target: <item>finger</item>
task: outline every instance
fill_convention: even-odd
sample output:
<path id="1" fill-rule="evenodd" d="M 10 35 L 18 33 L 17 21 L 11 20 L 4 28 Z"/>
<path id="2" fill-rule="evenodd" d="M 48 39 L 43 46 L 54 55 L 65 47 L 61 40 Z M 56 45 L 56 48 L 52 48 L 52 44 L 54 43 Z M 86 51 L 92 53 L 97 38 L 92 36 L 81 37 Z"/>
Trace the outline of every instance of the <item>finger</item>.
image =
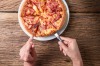
<path id="1" fill-rule="evenodd" d="M 24 56 L 23 60 L 26 61 L 32 61 L 33 59 L 34 58 L 30 55 L 31 54 L 26 52 L 24 55 Z"/>
<path id="2" fill-rule="evenodd" d="M 28 43 L 32 42 L 32 37 L 30 37 L 27 42 Z"/>
<path id="3" fill-rule="evenodd" d="M 23 55 L 25 51 L 25 50 L 22 49 L 24 48 L 21 48 L 19 54 L 20 56 L 24 56 Z"/>
<path id="4" fill-rule="evenodd" d="M 20 60 L 25 60 L 23 59 L 24 57 L 24 53 L 20 55 Z"/>
<path id="5" fill-rule="evenodd" d="M 65 51 L 64 50 L 65 56 L 67 56 L 67 52 Z"/>
<path id="6" fill-rule="evenodd" d="M 59 45 L 60 51 L 63 51 L 62 47 L 60 46 Z"/>
<path id="7" fill-rule="evenodd" d="M 32 38 L 29 38 L 25 45 L 24 44 L 24 48 L 29 47 L 30 49 L 30 44 L 32 44 Z"/>
<path id="8" fill-rule="evenodd" d="M 35 57 L 36 55 L 35 47 L 33 43 L 32 48 L 32 52 L 31 50 L 32 57 Z"/>
<path id="9" fill-rule="evenodd" d="M 65 44 L 68 44 L 68 41 L 64 41 Z"/>
<path id="10" fill-rule="evenodd" d="M 67 55 L 65 51 L 63 49 L 63 53 L 65 57 Z"/>
<path id="11" fill-rule="evenodd" d="M 60 36 L 61 39 L 66 41 L 70 41 L 71 39 L 72 38 L 64 37 Z"/>
<path id="12" fill-rule="evenodd" d="M 67 46 L 63 43 L 59 41 L 58 44 L 62 47 L 64 51 L 67 51 Z"/>
<path id="13" fill-rule="evenodd" d="M 68 47 L 69 42 L 68 41 L 64 41 L 64 44 Z"/>
<path id="14" fill-rule="evenodd" d="M 26 47 L 26 51 L 30 51 L 32 47 L 33 43 L 31 42 L 27 44 Z"/>
<path id="15" fill-rule="evenodd" d="M 28 57 L 29 59 L 29 61 L 33 61 L 34 59 L 30 53 Z"/>

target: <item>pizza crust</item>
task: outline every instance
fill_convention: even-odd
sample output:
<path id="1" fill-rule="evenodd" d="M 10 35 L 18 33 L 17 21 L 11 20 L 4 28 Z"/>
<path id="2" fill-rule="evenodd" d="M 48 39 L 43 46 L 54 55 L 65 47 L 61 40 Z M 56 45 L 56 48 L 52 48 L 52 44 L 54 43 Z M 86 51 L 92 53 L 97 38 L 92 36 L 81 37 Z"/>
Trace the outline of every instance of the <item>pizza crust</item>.
<path id="1" fill-rule="evenodd" d="M 32 32 L 33 31 L 31 31 L 25 26 L 23 18 L 20 16 L 22 16 L 22 12 L 27 1 L 28 0 L 24 0 L 21 6 L 19 13 L 20 17 L 19 18 L 21 21 L 23 26 L 29 34 L 33 35 Z"/>
<path id="2" fill-rule="evenodd" d="M 63 11 L 62 14 L 63 12 L 62 18 L 62 22 L 59 23 L 61 23 L 59 27 L 59 30 L 62 28 L 65 23 L 67 17 L 67 13 L 65 12 L 67 12 L 66 7 L 62 1 L 63 0 L 58 0 L 58 1 L 62 7 Z"/>
<path id="3" fill-rule="evenodd" d="M 66 10 L 66 8 L 63 2 L 61 1 L 63 0 L 55 0 L 58 1 L 62 9 L 62 14 L 63 14 L 61 19 L 56 23 L 58 24 L 59 22 L 59 24 L 56 29 L 52 28 L 44 30 L 41 31 L 43 32 L 37 31 L 37 33 L 35 34 L 31 31 L 33 30 L 28 29 L 25 25 L 25 22 L 22 17 L 22 13 L 25 5 L 26 5 L 27 0 L 24 0 L 24 1 L 20 9 L 20 19 L 23 24 L 24 28 L 33 36 L 44 37 L 42 36 L 47 36 L 51 35 L 55 33 L 62 28 L 66 20 L 67 15 Z M 53 27 L 53 26 L 52 25 L 52 27 Z M 38 26 L 38 28 L 39 28 L 39 27 Z M 40 28 L 41 28 L 41 27 L 40 26 Z"/>

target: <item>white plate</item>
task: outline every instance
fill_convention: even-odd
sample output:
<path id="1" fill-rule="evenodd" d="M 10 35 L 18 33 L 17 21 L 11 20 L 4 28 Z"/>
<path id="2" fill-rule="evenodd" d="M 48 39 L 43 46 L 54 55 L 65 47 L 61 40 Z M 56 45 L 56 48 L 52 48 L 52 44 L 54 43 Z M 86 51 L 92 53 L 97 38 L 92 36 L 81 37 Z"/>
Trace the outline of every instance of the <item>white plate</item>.
<path id="1" fill-rule="evenodd" d="M 57 32 L 59 35 L 63 33 L 67 26 L 69 21 L 69 15 L 70 17 L 69 13 L 69 9 L 67 4 L 65 0 L 62 0 L 64 3 L 66 7 L 67 11 L 65 12 L 67 12 L 67 16 L 66 21 L 64 25 L 61 30 L 57 31 Z M 22 0 L 22 1 L 19 8 L 18 13 L 18 18 L 20 26 L 25 33 L 30 37 L 32 37 L 32 35 L 25 30 L 27 29 L 24 28 L 20 18 L 19 18 L 21 13 L 20 10 L 22 6 L 25 1 L 26 0 Z M 55 35 L 50 35 L 52 36 L 42 37 L 34 37 L 33 39 L 41 41 L 53 40 L 52 39 L 56 38 Z"/>

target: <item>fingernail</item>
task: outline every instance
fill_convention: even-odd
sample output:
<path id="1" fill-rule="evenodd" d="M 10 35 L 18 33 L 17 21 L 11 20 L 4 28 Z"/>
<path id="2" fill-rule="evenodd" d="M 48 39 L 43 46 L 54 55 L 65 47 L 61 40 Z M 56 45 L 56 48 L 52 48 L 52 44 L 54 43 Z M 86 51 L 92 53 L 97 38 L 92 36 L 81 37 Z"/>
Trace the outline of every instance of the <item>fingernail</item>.
<path id="1" fill-rule="evenodd" d="M 32 49 L 33 48 L 36 46 L 32 45 Z"/>
<path id="2" fill-rule="evenodd" d="M 30 42 L 30 44 L 33 44 L 33 42 Z"/>

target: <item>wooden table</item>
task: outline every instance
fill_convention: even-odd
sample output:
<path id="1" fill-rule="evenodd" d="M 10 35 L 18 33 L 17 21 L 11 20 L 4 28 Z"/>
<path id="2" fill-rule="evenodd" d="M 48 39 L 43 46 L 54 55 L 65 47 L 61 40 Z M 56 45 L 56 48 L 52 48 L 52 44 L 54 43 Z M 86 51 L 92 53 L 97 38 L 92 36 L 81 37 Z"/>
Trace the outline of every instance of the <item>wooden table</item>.
<path id="1" fill-rule="evenodd" d="M 79 46 L 82 57 L 84 62 L 84 66 L 100 66 L 100 0 L 66 0 L 69 6 L 71 16 L 70 17 L 70 21 L 68 27 L 62 35 L 63 36 L 71 37 L 72 38 L 76 38 Z M 21 1 L 22 0 L 0 0 L 0 66 L 23 66 L 23 61 L 22 63 L 19 59 L 19 51 L 20 49 L 25 43 L 28 39 L 28 37 L 21 29 L 18 22 L 18 8 Z M 36 48 L 37 55 L 38 57 L 36 66 L 72 66 L 72 62 L 71 61 L 68 57 L 64 57 L 62 53 L 59 50 L 57 43 L 58 40 L 56 39 L 53 40 L 44 42 L 40 42 L 35 40 L 34 41 Z"/>

